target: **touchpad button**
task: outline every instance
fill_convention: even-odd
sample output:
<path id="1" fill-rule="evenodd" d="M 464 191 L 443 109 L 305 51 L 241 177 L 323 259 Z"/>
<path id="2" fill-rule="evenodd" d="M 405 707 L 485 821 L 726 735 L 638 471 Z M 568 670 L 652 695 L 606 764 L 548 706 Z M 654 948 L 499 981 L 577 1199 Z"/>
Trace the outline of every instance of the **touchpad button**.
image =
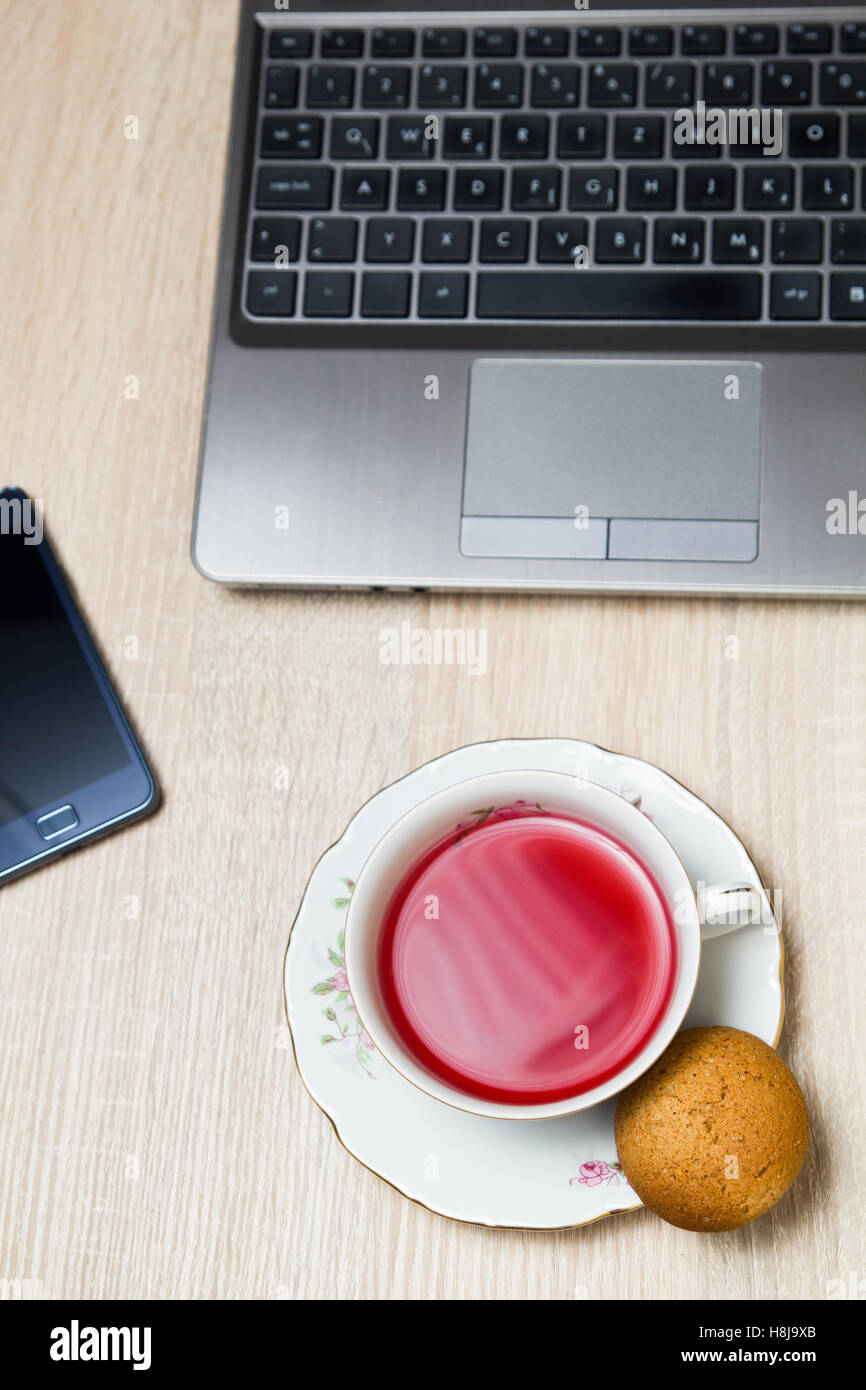
<path id="1" fill-rule="evenodd" d="M 762 443 L 762 368 L 757 362 L 607 361 L 480 359 L 471 368 L 460 550 L 470 556 L 748 561 L 757 555 Z"/>

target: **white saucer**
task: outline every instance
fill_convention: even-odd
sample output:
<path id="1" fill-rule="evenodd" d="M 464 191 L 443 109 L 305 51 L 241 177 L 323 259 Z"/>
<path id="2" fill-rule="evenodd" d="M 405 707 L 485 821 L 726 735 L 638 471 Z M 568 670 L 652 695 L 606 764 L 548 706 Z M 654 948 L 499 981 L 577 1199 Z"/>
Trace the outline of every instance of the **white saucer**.
<path id="1" fill-rule="evenodd" d="M 464 747 L 427 764 L 380 792 L 360 809 L 341 838 L 316 864 L 292 930 L 284 964 L 286 1008 L 298 1067 L 306 1087 L 333 1124 L 340 1142 L 362 1163 L 409 1198 L 442 1215 L 475 1224 L 542 1230 L 577 1226 L 642 1205 L 617 1166 L 613 1129 L 615 1100 L 568 1117 L 528 1122 L 489 1119 L 461 1112 L 428 1097 L 390 1067 L 363 1034 L 343 982 L 342 931 L 351 888 L 371 850 L 387 828 L 411 807 L 446 785 L 488 772 L 515 769 L 563 771 L 608 786 L 639 806 L 672 841 L 694 884 L 761 880 L 742 843 L 726 823 L 695 795 L 653 765 L 576 740 L 504 740 Z M 704 943 L 699 982 L 683 1026 L 726 1024 L 749 1031 L 775 1046 L 782 1028 L 782 938 L 765 894 L 764 924 L 745 927 Z"/>

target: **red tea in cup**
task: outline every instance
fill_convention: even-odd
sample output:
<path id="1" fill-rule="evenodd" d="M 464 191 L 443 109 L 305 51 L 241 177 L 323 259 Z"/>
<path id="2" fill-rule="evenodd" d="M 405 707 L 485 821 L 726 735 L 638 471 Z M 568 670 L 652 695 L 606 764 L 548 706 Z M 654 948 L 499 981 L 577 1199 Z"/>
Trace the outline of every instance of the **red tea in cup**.
<path id="1" fill-rule="evenodd" d="M 509 1104 L 542 1104 L 580 1095 L 618 1073 L 645 1047 L 662 1019 L 671 996 L 676 969 L 675 938 L 669 911 L 650 873 L 622 842 L 588 824 L 560 815 L 513 807 L 441 842 L 408 872 L 389 905 L 380 940 L 378 966 L 383 1001 L 402 1043 L 419 1064 L 448 1085 L 477 1097 Z"/>

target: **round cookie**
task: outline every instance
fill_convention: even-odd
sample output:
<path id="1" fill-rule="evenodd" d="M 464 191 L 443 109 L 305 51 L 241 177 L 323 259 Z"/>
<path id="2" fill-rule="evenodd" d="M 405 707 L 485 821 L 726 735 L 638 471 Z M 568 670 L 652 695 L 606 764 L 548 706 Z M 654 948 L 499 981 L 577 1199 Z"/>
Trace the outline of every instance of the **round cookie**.
<path id="1" fill-rule="evenodd" d="M 671 1224 L 691 1231 L 725 1231 L 738 1227 L 770 1210 L 792 1183 L 802 1166 L 809 1140 L 808 1114 L 800 1087 L 783 1060 L 761 1039 L 732 1027 L 697 1027 L 680 1032 L 652 1067 L 619 1096 L 615 1120 L 616 1148 L 625 1176 L 644 1204 Z"/>

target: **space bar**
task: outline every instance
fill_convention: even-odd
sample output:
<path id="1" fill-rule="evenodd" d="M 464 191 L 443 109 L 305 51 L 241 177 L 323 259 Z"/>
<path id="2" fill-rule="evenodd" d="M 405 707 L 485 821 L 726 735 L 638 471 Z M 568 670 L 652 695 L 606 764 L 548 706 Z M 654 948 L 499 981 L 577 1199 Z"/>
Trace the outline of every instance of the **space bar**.
<path id="1" fill-rule="evenodd" d="M 758 319 L 761 315 L 762 277 L 754 273 L 671 273 L 648 271 L 604 272 L 576 269 L 564 272 L 479 272 L 476 314 L 481 318 L 532 319 L 629 319 L 730 320 Z"/>

